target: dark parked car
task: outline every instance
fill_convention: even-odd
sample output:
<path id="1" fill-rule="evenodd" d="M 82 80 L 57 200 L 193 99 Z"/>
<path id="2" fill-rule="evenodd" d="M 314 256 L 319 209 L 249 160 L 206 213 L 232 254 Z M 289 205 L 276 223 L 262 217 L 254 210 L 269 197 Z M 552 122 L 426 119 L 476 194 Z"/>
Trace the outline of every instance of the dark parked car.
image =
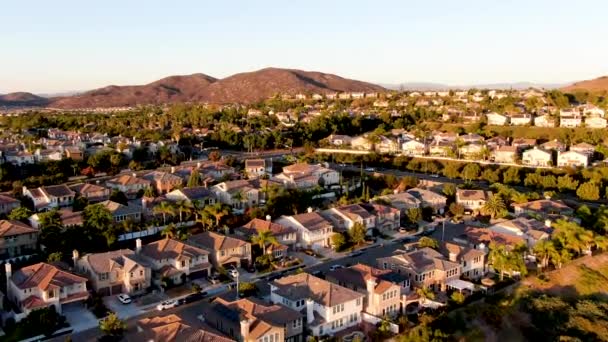
<path id="1" fill-rule="evenodd" d="M 203 291 L 204 292 L 193 293 L 179 300 L 180 304 L 186 304 L 198 301 L 203 299 L 207 294 L 207 293 Z"/>

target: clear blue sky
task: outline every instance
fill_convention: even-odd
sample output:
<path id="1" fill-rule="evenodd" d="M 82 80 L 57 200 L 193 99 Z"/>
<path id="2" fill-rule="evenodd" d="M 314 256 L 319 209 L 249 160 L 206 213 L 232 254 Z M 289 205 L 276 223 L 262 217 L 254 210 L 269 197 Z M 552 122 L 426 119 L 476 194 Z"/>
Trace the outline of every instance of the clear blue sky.
<path id="1" fill-rule="evenodd" d="M 439 1 L 342 1 L 338 0 L 276 1 L 172 1 L 106 0 L 100 1 L 21 0 L 7 1 L 0 6 L 0 92 L 18 91 L 49 92 L 90 89 L 111 84 L 142 84 L 168 75 L 200 72 L 219 77 L 270 66 L 316 70 L 379 83 L 394 83 L 418 81 L 463 84 L 518 81 L 561 82 L 591 78 L 608 74 L 608 1 L 491 0 Z"/>

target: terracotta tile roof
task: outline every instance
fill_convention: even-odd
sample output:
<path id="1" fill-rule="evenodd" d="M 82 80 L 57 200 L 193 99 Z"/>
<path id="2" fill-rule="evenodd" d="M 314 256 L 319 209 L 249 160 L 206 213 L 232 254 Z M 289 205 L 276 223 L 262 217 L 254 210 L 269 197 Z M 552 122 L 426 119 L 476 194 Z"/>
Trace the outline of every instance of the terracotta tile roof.
<path id="1" fill-rule="evenodd" d="M 130 185 L 141 184 L 150 185 L 150 181 L 143 179 L 138 178 L 131 175 L 121 175 L 121 176 L 108 180 L 107 183 L 114 184 L 126 185 Z"/>
<path id="2" fill-rule="evenodd" d="M 188 240 L 193 244 L 209 251 L 216 251 L 228 249 L 236 248 L 244 246 L 248 244 L 248 242 L 235 238 L 213 232 L 205 232 L 191 236 Z"/>
<path id="3" fill-rule="evenodd" d="M 193 201 L 200 200 L 206 198 L 215 197 L 215 196 L 208 188 L 201 186 L 197 187 L 187 187 L 176 191 L 180 191 L 188 200 Z"/>
<path id="4" fill-rule="evenodd" d="M 301 274 L 292 275 L 275 280 L 272 285 L 277 287 L 276 293 L 283 297 L 289 298 L 295 300 L 304 299 L 309 298 L 322 305 L 332 307 L 338 304 L 344 303 L 365 296 L 359 293 L 316 277 L 306 273 L 299 273 Z"/>
<path id="5" fill-rule="evenodd" d="M 249 159 L 245 160 L 245 168 L 252 168 L 265 167 L 266 165 L 266 163 L 264 159 Z"/>
<path id="6" fill-rule="evenodd" d="M 350 204 L 352 205 L 341 206 L 335 209 L 337 209 L 338 210 L 348 217 L 353 220 L 357 220 L 359 217 L 363 219 L 367 219 L 373 216 L 366 210 L 361 206 L 357 204 Z"/>
<path id="7" fill-rule="evenodd" d="M 340 269 L 330 272 L 326 276 L 327 279 L 334 279 L 345 284 L 354 285 L 361 290 L 365 290 L 367 286 L 367 280 L 374 279 L 376 283 L 374 290 L 377 293 L 382 293 L 394 286 L 400 286 L 388 280 L 390 278 L 389 274 L 394 273 L 390 270 L 382 270 L 367 265 L 357 264 L 350 267 Z"/>
<path id="8" fill-rule="evenodd" d="M 154 260 L 167 259 L 177 259 L 183 257 L 190 258 L 197 257 L 200 255 L 208 255 L 209 253 L 203 249 L 172 239 L 162 239 L 143 246 L 141 254 Z"/>
<path id="9" fill-rule="evenodd" d="M 25 299 L 21 302 L 21 306 L 27 309 L 32 310 L 30 309 L 42 308 L 47 306 L 47 303 L 41 298 L 35 295 L 31 295 Z"/>
<path id="10" fill-rule="evenodd" d="M 274 236 L 279 235 L 291 233 L 295 232 L 294 228 L 284 226 L 280 224 L 271 222 L 271 221 L 255 218 L 250 221 L 241 227 L 237 228 L 239 230 L 249 235 L 256 235 L 260 232 L 270 230 Z"/>
<path id="11" fill-rule="evenodd" d="M 142 176 L 142 178 L 151 182 L 170 183 L 170 184 L 175 183 L 180 183 L 183 181 L 181 177 L 175 175 L 167 172 L 157 171 L 152 171 L 152 172 L 146 174 L 146 175 Z"/>
<path id="12" fill-rule="evenodd" d="M 34 233 L 38 233 L 39 230 L 19 221 L 13 220 L 0 220 L 0 237 L 11 236 L 23 234 Z"/>
<path id="13" fill-rule="evenodd" d="M 75 284 L 86 283 L 87 279 L 60 269 L 53 265 L 45 263 L 40 263 L 22 268 L 12 275 L 11 280 L 18 288 L 23 289 L 33 288 L 36 287 L 42 290 L 46 290 L 50 287 L 59 288 Z"/>
<path id="14" fill-rule="evenodd" d="M 561 200 L 554 200 L 542 199 L 525 203 L 517 204 L 513 204 L 513 207 L 531 211 L 541 211 L 545 212 L 552 211 L 571 211 L 572 209 L 568 206 Z"/>
<path id="15" fill-rule="evenodd" d="M 18 200 L 12 197 L 0 194 L 0 204 L 9 204 L 20 203 Z"/>
<path id="16" fill-rule="evenodd" d="M 109 191 L 109 189 L 105 188 L 105 187 L 94 184 L 86 183 L 83 183 L 79 184 L 71 185 L 70 188 L 71 189 L 77 193 L 82 194 L 80 195 L 85 195 L 89 193 L 101 192 L 105 190 Z"/>
<path id="17" fill-rule="evenodd" d="M 78 212 L 74 212 L 70 209 L 63 208 L 58 211 L 59 212 L 62 223 L 65 226 L 79 226 L 84 224 L 83 216 L 83 212 L 82 211 Z"/>
<path id="18" fill-rule="evenodd" d="M 445 242 L 441 244 L 440 249 L 443 255 L 449 258 L 451 254 L 455 255 L 456 261 L 465 260 L 469 260 L 473 259 L 477 257 L 481 257 L 485 256 L 485 252 L 481 250 L 476 249 L 450 242 Z"/>
<path id="19" fill-rule="evenodd" d="M 92 270 L 97 273 L 106 273 L 115 270 L 123 270 L 129 271 L 135 264 L 139 264 L 147 268 L 147 264 L 139 258 L 132 250 L 126 249 L 117 250 L 101 253 L 86 254 L 83 258 L 90 265 Z"/>
<path id="20" fill-rule="evenodd" d="M 164 316 L 160 316 L 142 319 L 137 322 L 137 331 L 127 335 L 126 340 L 130 342 L 151 341 L 176 342 L 232 342 L 233 340 L 206 326 L 201 326 L 197 328 L 193 327 L 182 322 L 181 318 L 174 314 Z"/>
<path id="21" fill-rule="evenodd" d="M 510 234 L 504 234 L 492 231 L 486 228 L 466 227 L 463 235 L 470 241 L 477 245 L 477 244 L 484 243 L 487 247 L 491 242 L 499 244 L 510 246 L 514 246 L 520 244 L 525 243 L 525 240 L 521 237 Z"/>
<path id="22" fill-rule="evenodd" d="M 222 298 L 217 298 L 214 302 L 220 303 L 229 308 L 237 310 L 242 314 L 246 315 L 246 316 L 262 320 L 272 325 L 281 327 L 290 322 L 303 317 L 303 315 L 297 311 L 281 305 L 269 304 L 263 302 L 255 298 L 252 297 L 246 298 L 235 301 L 228 301 Z"/>

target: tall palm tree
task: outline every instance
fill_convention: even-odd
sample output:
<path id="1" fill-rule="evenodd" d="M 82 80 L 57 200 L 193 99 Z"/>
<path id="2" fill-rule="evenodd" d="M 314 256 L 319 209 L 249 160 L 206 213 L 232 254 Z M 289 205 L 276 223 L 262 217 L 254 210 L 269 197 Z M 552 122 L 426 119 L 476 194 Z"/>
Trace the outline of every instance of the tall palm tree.
<path id="1" fill-rule="evenodd" d="M 501 282 L 504 278 L 504 273 L 508 270 L 508 266 L 509 260 L 508 253 L 504 245 L 491 243 L 490 246 L 490 252 L 488 256 L 489 262 L 495 270 L 499 271 L 499 275 Z"/>
<path id="2" fill-rule="evenodd" d="M 178 212 L 179 216 L 179 221 L 183 223 L 183 214 L 189 215 L 192 211 L 192 207 L 191 203 L 187 200 L 180 200 L 175 203 L 175 208 Z"/>
<path id="3" fill-rule="evenodd" d="M 166 225 L 166 220 L 167 216 L 171 216 L 175 214 L 174 208 L 171 204 L 171 203 L 165 201 L 163 202 L 162 202 L 158 205 L 154 207 L 153 211 L 155 214 L 159 214 L 162 215 L 163 219 L 163 224 Z"/>
<path id="4" fill-rule="evenodd" d="M 257 235 L 252 237 L 252 243 L 257 244 L 261 247 L 263 251 L 263 255 L 267 254 L 266 253 L 266 248 L 267 244 L 278 245 L 278 242 L 275 236 L 273 236 L 271 231 L 270 230 L 266 230 L 264 231 L 260 231 Z"/>
<path id="5" fill-rule="evenodd" d="M 541 240 L 534 246 L 533 251 L 536 256 L 540 261 L 541 268 L 547 267 L 551 259 L 556 257 L 555 254 L 558 253 L 553 242 L 550 240 Z"/>
<path id="6" fill-rule="evenodd" d="M 433 300 L 435 297 L 435 293 L 428 287 L 423 286 L 425 287 L 421 287 L 416 290 L 416 294 L 421 298 L 421 304 L 423 304 L 428 300 Z"/>
<path id="7" fill-rule="evenodd" d="M 200 213 L 202 210 L 204 205 L 203 201 L 199 200 L 195 200 L 191 202 L 192 208 L 192 213 L 194 214 L 195 218 L 195 220 L 198 220 Z"/>
<path id="8" fill-rule="evenodd" d="M 224 205 L 220 203 L 217 203 L 211 206 L 206 206 L 205 209 L 209 214 L 215 218 L 216 222 L 216 226 L 219 227 L 221 218 L 229 214 L 230 212 L 229 208 L 228 208 Z"/>
<path id="9" fill-rule="evenodd" d="M 595 248 L 600 250 L 604 251 L 608 250 L 608 237 L 604 236 L 596 236 L 594 240 L 594 242 Z"/>
<path id="10" fill-rule="evenodd" d="M 201 224 L 202 225 L 204 230 L 208 230 L 208 229 L 213 223 L 213 218 L 208 211 L 204 210 L 200 210 L 196 219 L 196 222 Z"/>
<path id="11" fill-rule="evenodd" d="M 171 224 L 168 224 L 161 232 L 161 236 L 165 237 L 167 239 L 172 239 L 176 237 L 177 231 L 175 225 Z"/>
<path id="12" fill-rule="evenodd" d="M 490 215 L 492 219 L 500 216 L 506 210 L 506 206 L 503 200 L 500 196 L 496 195 L 491 195 L 488 199 L 482 208 L 482 212 L 487 215 Z"/>

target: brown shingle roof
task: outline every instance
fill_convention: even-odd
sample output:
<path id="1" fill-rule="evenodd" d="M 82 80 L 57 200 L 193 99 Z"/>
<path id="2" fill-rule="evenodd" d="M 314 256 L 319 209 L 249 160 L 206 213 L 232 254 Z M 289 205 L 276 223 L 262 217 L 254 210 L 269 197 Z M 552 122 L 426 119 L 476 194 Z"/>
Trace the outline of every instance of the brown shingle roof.
<path id="1" fill-rule="evenodd" d="M 172 239 L 162 239 L 148 244 L 142 247 L 142 254 L 154 260 L 167 259 L 177 259 L 183 257 L 192 258 L 201 255 L 208 255 L 209 253 L 203 249 Z"/>
<path id="2" fill-rule="evenodd" d="M 214 331 L 206 326 L 197 328 L 192 327 L 182 322 L 181 318 L 174 314 L 170 314 L 172 315 L 140 319 L 137 323 L 138 328 L 137 331 L 126 336 L 126 340 L 130 342 L 151 341 L 176 342 L 230 342 L 234 340 L 224 336 L 220 333 Z"/>
<path id="3" fill-rule="evenodd" d="M 213 232 L 206 232 L 197 234 L 190 237 L 188 241 L 209 251 L 216 251 L 241 247 L 249 243 L 239 239 L 227 236 Z"/>
<path id="4" fill-rule="evenodd" d="M 18 203 L 20 202 L 16 199 L 12 197 L 0 194 L 0 204 L 9 204 Z"/>
<path id="5" fill-rule="evenodd" d="M 26 224 L 19 221 L 13 220 L 0 220 L 0 237 L 11 236 L 22 234 L 33 233 L 37 233 L 38 230 Z"/>
<path id="6" fill-rule="evenodd" d="M 277 287 L 276 293 L 284 297 L 295 300 L 309 298 L 313 299 L 314 301 L 323 305 L 332 307 L 338 304 L 344 303 L 355 299 L 363 297 L 363 295 L 351 290 L 316 277 L 306 273 L 300 273 L 275 280 L 272 285 Z"/>
<path id="7" fill-rule="evenodd" d="M 260 232 L 270 230 L 273 235 L 280 235 L 295 232 L 295 230 L 289 227 L 284 226 L 280 224 L 271 222 L 271 221 L 255 218 L 250 221 L 241 227 L 236 229 L 244 232 L 249 235 L 255 235 Z"/>

